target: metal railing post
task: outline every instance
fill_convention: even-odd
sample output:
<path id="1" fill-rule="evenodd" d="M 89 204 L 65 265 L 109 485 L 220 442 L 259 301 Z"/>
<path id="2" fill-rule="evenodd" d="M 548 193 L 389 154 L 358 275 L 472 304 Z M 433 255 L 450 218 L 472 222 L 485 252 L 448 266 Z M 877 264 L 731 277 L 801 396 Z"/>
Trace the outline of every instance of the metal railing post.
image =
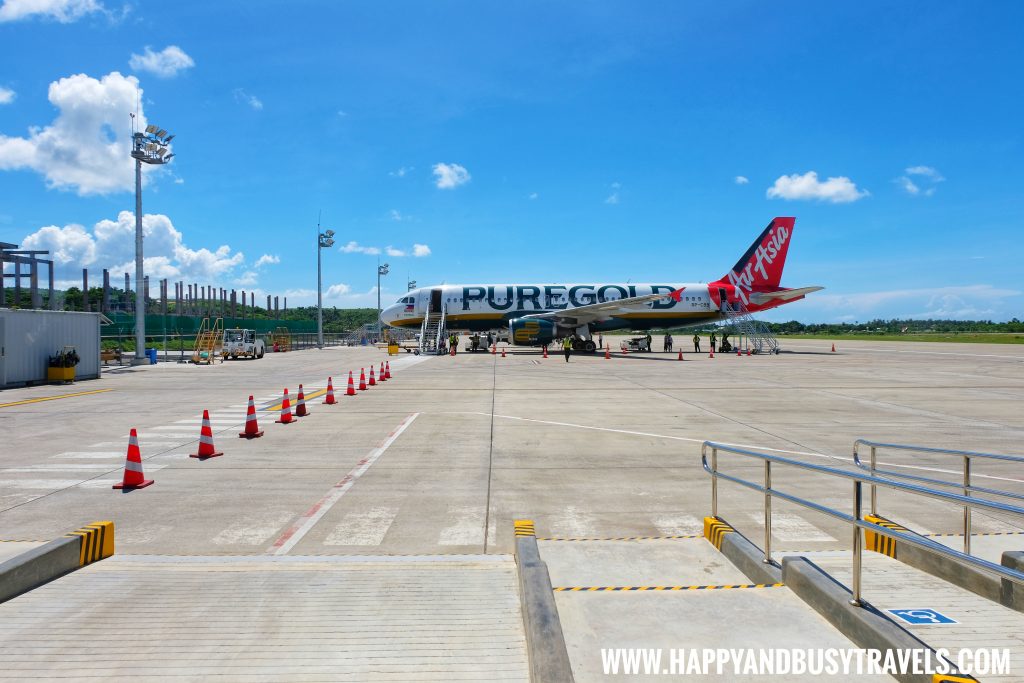
<path id="1" fill-rule="evenodd" d="M 771 462 L 767 460 L 764 463 L 764 518 L 765 534 L 764 543 L 765 555 L 764 562 L 767 564 L 773 564 L 771 552 Z"/>
<path id="2" fill-rule="evenodd" d="M 875 484 L 871 484 L 870 489 L 870 507 L 872 515 L 878 515 L 877 504 L 877 488 Z M 870 473 L 872 476 L 876 476 L 876 446 L 871 446 L 870 453 Z"/>
<path id="3" fill-rule="evenodd" d="M 717 466 L 717 448 L 712 447 L 712 517 L 718 518 L 718 489 Z"/>
<path id="4" fill-rule="evenodd" d="M 850 604 L 854 606 L 861 606 L 861 582 L 862 560 L 862 535 L 863 531 L 859 525 L 862 518 L 862 483 L 858 481 L 853 481 L 853 515 L 854 519 L 853 532 L 853 540 L 852 595 Z"/>
<path id="5" fill-rule="evenodd" d="M 964 505 L 963 512 L 964 538 L 964 554 L 970 554 L 971 542 L 971 507 L 968 505 Z M 964 464 L 963 469 L 963 494 L 966 498 L 970 496 L 971 462 L 969 456 L 964 455 L 963 460 Z"/>

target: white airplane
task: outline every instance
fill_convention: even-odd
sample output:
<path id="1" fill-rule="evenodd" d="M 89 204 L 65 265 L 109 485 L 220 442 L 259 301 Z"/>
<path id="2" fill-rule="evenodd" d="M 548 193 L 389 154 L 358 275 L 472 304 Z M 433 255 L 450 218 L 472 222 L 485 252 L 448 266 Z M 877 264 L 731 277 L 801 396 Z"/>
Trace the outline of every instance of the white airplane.
<path id="1" fill-rule="evenodd" d="M 425 317 L 437 320 L 444 311 L 446 329 L 458 332 L 506 331 L 512 345 L 539 346 L 575 334 L 574 349 L 589 352 L 596 351 L 595 333 L 617 330 L 651 330 L 703 325 L 727 319 L 730 311 L 746 310 L 755 313 L 796 301 L 823 287 L 784 288 L 779 285 L 795 222 L 794 217 L 778 217 L 773 219 L 728 273 L 712 283 L 656 284 L 527 284 L 444 285 L 413 290 L 382 311 L 379 319 L 389 326 L 406 328 L 422 326 Z"/>

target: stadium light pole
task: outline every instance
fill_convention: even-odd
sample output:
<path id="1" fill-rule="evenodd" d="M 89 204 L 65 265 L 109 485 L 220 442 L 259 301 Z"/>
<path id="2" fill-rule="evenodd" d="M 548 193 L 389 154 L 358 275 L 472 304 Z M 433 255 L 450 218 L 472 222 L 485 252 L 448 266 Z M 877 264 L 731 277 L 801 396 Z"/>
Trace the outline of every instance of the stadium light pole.
<path id="1" fill-rule="evenodd" d="M 317 312 L 317 344 L 319 349 L 323 348 L 322 292 L 322 276 L 321 255 L 322 249 L 331 247 L 335 242 L 333 238 L 334 234 L 334 230 L 327 230 L 323 233 L 319 233 L 320 227 L 318 222 L 317 230 L 318 234 L 317 264 L 318 272 L 318 284 L 317 293 L 318 297 Z"/>
<path id="2" fill-rule="evenodd" d="M 378 264 L 377 273 L 377 296 L 378 302 L 377 310 L 378 308 L 377 328 L 378 332 L 377 336 L 379 341 L 382 331 L 380 318 L 381 310 L 381 277 L 387 275 L 389 270 L 389 264 L 385 263 L 386 264 Z"/>
<path id="3" fill-rule="evenodd" d="M 133 127 L 131 157 L 135 159 L 135 315 L 136 350 L 132 365 L 140 365 L 148 363 L 145 353 L 145 300 L 143 262 L 143 242 L 141 180 L 142 176 L 142 163 L 153 165 L 162 165 L 168 163 L 175 153 L 169 153 L 168 144 L 174 136 L 155 125 L 148 125 L 144 132 L 135 132 Z M 135 114 L 131 114 L 134 125 Z"/>

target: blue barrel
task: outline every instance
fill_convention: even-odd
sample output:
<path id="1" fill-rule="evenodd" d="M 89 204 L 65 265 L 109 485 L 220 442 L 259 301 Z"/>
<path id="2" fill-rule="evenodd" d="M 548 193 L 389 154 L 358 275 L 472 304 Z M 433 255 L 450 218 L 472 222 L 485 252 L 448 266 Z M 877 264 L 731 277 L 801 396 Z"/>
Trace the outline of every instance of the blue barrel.
<path id="1" fill-rule="evenodd" d="M 149 358 L 150 364 L 157 364 L 157 349 L 153 348 L 146 349 L 146 354 Z"/>

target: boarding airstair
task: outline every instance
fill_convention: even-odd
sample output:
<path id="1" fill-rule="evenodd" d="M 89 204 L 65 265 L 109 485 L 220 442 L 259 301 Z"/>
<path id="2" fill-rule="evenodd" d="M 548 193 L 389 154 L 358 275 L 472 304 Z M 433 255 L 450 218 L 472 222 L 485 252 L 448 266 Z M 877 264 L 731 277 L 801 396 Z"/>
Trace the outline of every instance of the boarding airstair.
<path id="1" fill-rule="evenodd" d="M 754 353 L 779 353 L 779 344 L 777 339 L 769 329 L 766 324 L 754 318 L 743 303 L 738 301 L 731 304 L 723 305 L 723 312 L 726 316 L 727 320 L 726 326 L 732 328 L 736 337 L 735 347 L 745 350 L 750 349 Z"/>
<path id="2" fill-rule="evenodd" d="M 222 318 L 216 318 L 211 325 L 210 318 L 203 318 L 200 328 L 196 336 L 196 340 L 192 356 L 193 363 L 198 364 L 202 363 L 211 364 L 220 356 L 220 352 L 223 347 L 224 325 Z"/>
<path id="3" fill-rule="evenodd" d="M 438 353 L 443 339 L 446 332 L 446 307 L 442 306 L 440 312 L 428 312 L 423 321 L 421 328 L 419 344 L 419 351 L 421 354 Z"/>

